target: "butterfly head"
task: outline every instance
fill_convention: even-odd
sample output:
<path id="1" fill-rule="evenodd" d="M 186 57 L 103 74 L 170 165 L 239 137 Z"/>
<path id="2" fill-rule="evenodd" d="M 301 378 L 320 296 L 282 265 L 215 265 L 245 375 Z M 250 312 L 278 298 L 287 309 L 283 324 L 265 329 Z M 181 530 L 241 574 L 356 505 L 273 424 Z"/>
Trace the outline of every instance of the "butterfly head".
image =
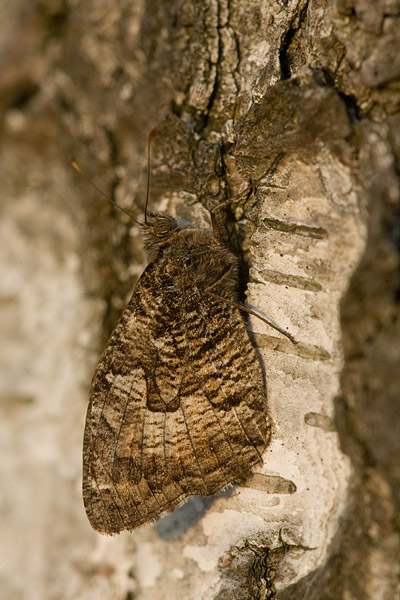
<path id="1" fill-rule="evenodd" d="M 171 237 L 179 228 L 178 221 L 166 213 L 158 212 L 157 213 L 148 213 L 146 222 L 142 225 L 144 234 L 146 251 L 151 259 L 153 257 L 155 252 L 166 244 L 168 244 Z"/>

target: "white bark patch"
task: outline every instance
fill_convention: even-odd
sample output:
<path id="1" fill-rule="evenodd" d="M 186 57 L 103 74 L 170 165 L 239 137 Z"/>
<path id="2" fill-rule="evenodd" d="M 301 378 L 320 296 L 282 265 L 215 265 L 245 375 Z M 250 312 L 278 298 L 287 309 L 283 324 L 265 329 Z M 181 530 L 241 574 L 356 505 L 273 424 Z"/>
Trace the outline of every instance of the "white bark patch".
<path id="1" fill-rule="evenodd" d="M 157 580 L 160 575 L 162 570 L 160 560 L 154 552 L 153 547 L 150 543 L 140 544 L 137 550 L 136 558 L 137 576 L 140 584 L 142 588 L 151 588 L 156 584 Z"/>
<path id="2" fill-rule="evenodd" d="M 339 377 L 343 362 L 341 346 L 340 299 L 346 290 L 349 279 L 364 250 L 365 229 L 361 223 L 356 194 L 348 171 L 324 148 L 318 158 L 317 165 L 309 166 L 300 161 L 288 163 L 284 183 L 280 184 L 278 175 L 274 181 L 275 188 L 268 189 L 259 205 L 256 228 L 252 234 L 253 264 L 250 276 L 256 281 L 249 286 L 249 295 L 252 305 L 259 305 L 272 318 L 290 330 L 300 343 L 284 352 L 277 352 L 265 343 L 263 351 L 270 408 L 276 430 L 271 444 L 265 455 L 263 472 L 278 475 L 294 482 L 297 492 L 280 497 L 279 516 L 271 510 L 264 515 L 271 529 L 276 531 L 280 525 L 284 527 L 283 539 L 287 542 L 313 549 L 297 553 L 295 569 L 282 567 L 281 585 L 288 585 L 324 563 L 330 543 L 336 532 L 346 502 L 348 483 L 351 476 L 349 458 L 341 453 L 337 435 L 330 426 L 317 427 L 315 418 L 310 420 L 310 414 L 324 415 L 323 423 L 331 422 L 334 412 L 334 397 L 340 393 Z M 253 318 L 253 328 L 267 340 L 276 336 Z M 318 348 L 320 352 L 312 359 L 312 347 Z M 308 346 L 310 350 L 309 358 L 303 352 Z M 318 173 L 330 174 L 322 177 Z"/>

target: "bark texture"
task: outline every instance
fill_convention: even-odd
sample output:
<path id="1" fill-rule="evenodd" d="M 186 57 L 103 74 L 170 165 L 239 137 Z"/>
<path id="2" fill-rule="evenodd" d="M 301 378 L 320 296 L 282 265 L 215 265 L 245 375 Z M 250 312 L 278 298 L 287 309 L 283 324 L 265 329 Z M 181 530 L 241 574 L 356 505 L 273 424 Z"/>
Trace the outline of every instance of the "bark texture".
<path id="1" fill-rule="evenodd" d="M 2 459 L 0 589 L 5 600 L 117 598 L 142 600 L 175 598 L 215 600 L 294 599 L 392 600 L 399 595 L 400 407 L 400 268 L 399 181 L 400 153 L 400 3 L 396 0 L 289 0 L 285 2 L 257 0 L 136 0 L 18 0 L 0 7 L 1 231 L 1 428 Z M 242 260 L 241 288 L 248 301 L 288 329 L 300 341 L 296 347 L 253 319 L 254 337 L 264 361 L 274 432 L 264 463 L 244 487 L 230 488 L 214 499 L 195 498 L 157 524 L 113 538 L 103 538 L 90 529 L 81 502 L 81 440 L 92 369 L 144 265 L 139 228 L 70 169 L 74 157 L 97 185 L 140 220 L 143 212 L 147 134 L 154 126 L 160 130 L 154 144 L 152 206 L 208 227 L 207 209 L 238 193 L 241 198 L 220 216 L 227 243 Z"/>

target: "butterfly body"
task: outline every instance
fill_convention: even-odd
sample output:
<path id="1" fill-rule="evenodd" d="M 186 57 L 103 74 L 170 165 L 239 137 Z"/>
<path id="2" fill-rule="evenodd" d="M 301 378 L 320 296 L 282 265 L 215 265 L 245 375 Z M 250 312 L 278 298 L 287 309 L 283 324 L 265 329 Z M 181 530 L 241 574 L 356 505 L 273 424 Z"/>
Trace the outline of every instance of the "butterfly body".
<path id="1" fill-rule="evenodd" d="M 99 362 L 92 383 L 84 437 L 83 468 L 83 498 L 89 519 L 94 528 L 103 533 L 116 533 L 125 529 L 130 530 L 161 517 L 192 495 L 213 495 L 231 482 L 241 482 L 261 459 L 270 437 L 270 429 L 263 374 L 258 355 L 251 342 L 240 310 L 227 302 L 236 300 L 237 278 L 237 258 L 207 231 L 191 227 L 182 227 L 169 214 L 151 214 L 144 226 L 145 246 L 149 262 L 140 278 Z"/>

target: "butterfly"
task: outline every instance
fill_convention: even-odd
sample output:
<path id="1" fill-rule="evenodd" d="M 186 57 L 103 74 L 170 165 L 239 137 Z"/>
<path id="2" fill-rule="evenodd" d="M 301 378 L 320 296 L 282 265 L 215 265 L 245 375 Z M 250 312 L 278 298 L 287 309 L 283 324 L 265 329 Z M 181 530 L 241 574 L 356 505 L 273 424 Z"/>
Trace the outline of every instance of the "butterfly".
<path id="1" fill-rule="evenodd" d="M 143 232 L 148 264 L 136 285 L 133 294 L 107 344 L 97 366 L 91 386 L 83 443 L 83 500 L 90 523 L 100 533 L 113 534 L 155 521 L 193 495 L 210 496 L 233 482 L 243 481 L 254 466 L 262 462 L 262 456 L 270 440 L 271 422 L 268 412 L 264 376 L 259 356 L 250 339 L 242 311 L 253 312 L 237 302 L 238 259 L 220 240 L 212 212 L 213 232 L 182 224 L 166 213 L 147 213 L 147 196 Z"/>

